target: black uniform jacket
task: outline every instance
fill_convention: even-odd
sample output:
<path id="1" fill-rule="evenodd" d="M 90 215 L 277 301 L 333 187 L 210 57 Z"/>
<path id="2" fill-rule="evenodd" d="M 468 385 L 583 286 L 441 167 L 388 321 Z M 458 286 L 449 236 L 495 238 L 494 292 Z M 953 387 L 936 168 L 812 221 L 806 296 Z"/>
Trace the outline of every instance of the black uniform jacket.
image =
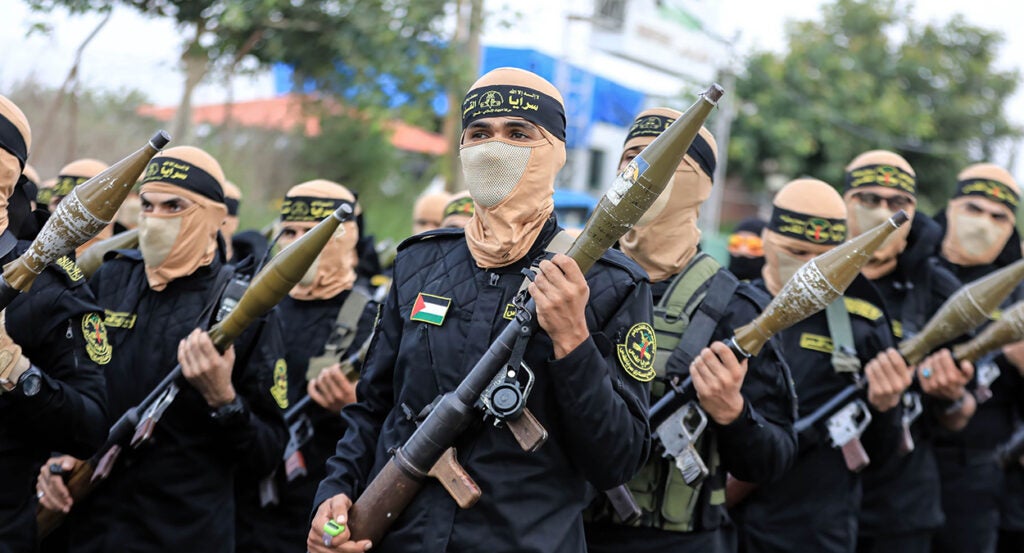
<path id="1" fill-rule="evenodd" d="M 309 512 L 319 483 L 326 475 L 325 463 L 333 454 L 338 440 L 345 430 L 341 418 L 312 402 L 305 410 L 313 425 L 315 435 L 300 450 L 308 473 L 288 483 L 285 468 L 279 464 L 273 476 L 279 498 L 277 505 L 260 506 L 259 485 L 266 474 L 255 474 L 245 465 L 236 480 L 237 514 L 237 551 L 249 553 L 303 551 L 308 533 Z M 346 291 L 328 300 L 301 301 L 287 296 L 277 307 L 285 335 L 285 359 L 287 363 L 287 403 L 278 406 L 288 410 L 307 395 L 307 372 L 309 359 L 323 354 L 324 346 L 334 328 L 339 310 L 351 292 Z M 371 301 L 365 309 L 347 356 L 357 351 L 370 334 L 377 311 L 377 304 Z"/>
<path id="2" fill-rule="evenodd" d="M 1009 529 L 1024 530 L 1024 471 L 1015 464 L 1004 473 L 993 461 L 993 449 L 1008 440 L 1024 415 L 1024 379 L 1017 368 L 1004 355 L 1000 354 L 993 359 L 1000 370 L 1000 375 L 990 386 L 992 397 L 980 405 L 966 427 L 958 433 L 938 431 L 935 443 L 943 476 L 944 495 L 950 500 L 945 506 L 948 514 L 955 509 L 958 517 L 981 517 L 997 509 L 1002 510 L 1001 527 Z M 1014 230 L 1003 250 L 993 263 L 988 265 L 965 267 L 954 265 L 943 258 L 943 264 L 967 284 L 1021 259 L 1020 236 Z M 1019 285 L 1001 307 L 1005 308 L 1024 299 L 1024 286 Z M 936 220 L 945 227 L 945 213 L 936 214 Z"/>
<path id="3" fill-rule="evenodd" d="M 231 380 L 246 409 L 240 414 L 217 420 L 198 391 L 182 379 L 177 396 L 159 421 L 151 441 L 135 450 L 123 451 L 109 479 L 102 483 L 87 501 L 76 506 L 71 529 L 71 552 L 128 551 L 183 551 L 228 552 L 234 551 L 234 468 L 243 456 L 251 465 L 262 464 L 268 474 L 280 459 L 287 436 L 279 410 L 270 393 L 273 371 L 283 354 L 279 323 L 273 314 L 255 324 L 235 342 L 236 359 Z M 215 285 L 223 265 L 219 258 L 190 275 L 170 282 L 165 290 L 156 292 L 148 287 L 141 256 L 137 250 L 122 250 L 119 257 L 107 260 L 89 281 L 106 313 L 110 338 L 117 353 L 106 369 L 111 423 L 144 398 L 177 364 L 177 343 L 197 327 L 207 327 L 211 304 L 219 304 L 221 289 Z"/>
<path id="4" fill-rule="evenodd" d="M 907 455 L 889 456 L 870 465 L 863 474 L 863 497 L 860 521 L 860 533 L 867 536 L 889 535 L 937 528 L 943 524 L 939 475 L 931 439 L 937 424 L 931 397 L 920 394 L 925 410 L 910 428 L 916 448 Z M 917 212 L 913 220 L 906 249 L 899 255 L 896 269 L 891 273 L 872 282 L 880 292 L 892 321 L 896 340 L 906 339 L 919 332 L 946 300 L 960 288 L 960 281 L 934 257 L 934 246 L 942 240 L 942 228 L 923 213 Z"/>
<path id="5" fill-rule="evenodd" d="M 554 361 L 551 340 L 540 331 L 531 340 L 524 358 L 537 377 L 527 406 L 550 433 L 547 441 L 536 453 L 523 452 L 508 430 L 477 422 L 456 443 L 459 460 L 483 491 L 482 499 L 469 510 L 460 510 L 439 484 L 430 480 L 375 549 L 386 552 L 585 552 L 581 512 L 593 497 L 592 489 L 607 489 L 628 481 L 647 458 L 650 436 L 647 420 L 648 386 L 627 374 L 617 358 L 618 345 L 633 344 L 639 324 L 650 324 L 652 304 L 649 286 L 641 269 L 617 252 L 609 252 L 586 274 L 591 294 L 585 315 L 592 336 L 564 358 Z M 357 391 L 359 402 L 345 408 L 342 415 L 348 427 L 328 465 L 328 477 L 319 487 L 314 508 L 337 493 L 357 497 L 390 457 L 389 451 L 405 442 L 415 427 L 399 406 L 406 405 L 414 414 L 456 386 L 509 321 L 503 317 L 523 279 L 520 270 L 544 255 L 543 248 L 555 234 L 556 224 L 552 216 L 524 260 L 499 270 L 478 269 L 467 247 L 462 230 L 435 231 L 409 239 L 399 251 L 391 290 L 384 304 Z M 449 305 L 440 326 L 410 319 L 419 294 L 432 294 L 431 302 Z"/>
<path id="6" fill-rule="evenodd" d="M 725 488 L 726 471 L 747 482 L 766 483 L 782 475 L 795 462 L 797 442 L 792 426 L 795 418 L 796 400 L 789 368 L 779 353 L 780 343 L 773 337 L 757 356 L 750 359 L 741 390 L 745 403 L 743 411 L 737 420 L 727 425 L 719 425 L 709 418 L 704 441 L 717 444 L 722 467 L 703 482 L 694 513 L 696 519 L 694 532 L 688 533 L 668 531 L 655 528 L 624 526 L 605 519 L 587 523 L 588 548 L 592 552 L 608 551 L 657 552 L 668 550 L 701 552 L 718 551 L 725 538 L 711 534 L 725 531 L 730 524 L 725 508 L 720 499 L 712 503 L 711 490 Z M 771 300 L 766 293 L 742 281 L 731 299 L 724 316 L 719 320 L 710 341 L 723 341 L 731 337 L 735 329 L 753 320 L 761 311 L 753 297 L 766 304 Z M 653 454 L 646 464 L 657 465 L 658 480 L 664 488 L 667 471 L 678 470 L 672 460 Z M 651 285 L 654 301 L 658 302 L 675 277 Z M 704 459 L 708 463 L 708 451 L 703 451 Z"/>
<path id="7" fill-rule="evenodd" d="M 27 398 L 19 387 L 9 393 L 0 394 L 0 472 L 5 482 L 0 488 L 0 552 L 25 553 L 34 549 L 36 500 L 35 485 L 39 467 L 55 449 L 88 458 L 106 438 L 106 394 L 102 370 L 96 363 L 108 361 L 111 350 L 102 321 L 102 315 L 80 271 L 69 258 L 63 257 L 58 264 L 49 266 L 38 276 L 29 292 L 19 295 L 6 309 L 6 330 L 13 340 L 23 348 L 22 353 L 44 373 L 40 392 Z M 27 249 L 29 243 L 23 241 L 0 259 L 0 264 L 7 264 Z"/>
<path id="8" fill-rule="evenodd" d="M 857 522 L 861 494 L 860 477 L 846 468 L 841 450 L 832 446 L 823 423 L 798 436 L 799 452 L 795 465 L 781 478 L 756 490 L 734 511 L 740 521 L 741 549 L 750 552 L 808 551 L 845 553 L 851 551 L 856 540 Z M 800 418 L 807 416 L 852 382 L 852 376 L 837 373 L 831 364 L 832 346 L 826 313 L 822 311 L 780 333 L 785 356 L 794 377 Z M 876 307 L 878 312 L 869 317 L 851 313 L 850 318 L 857 357 L 863 367 L 883 349 L 893 344 L 890 326 L 879 298 L 868 280 L 859 276 L 846 295 Z M 861 440 L 873 462 L 879 462 L 887 455 L 895 454 L 898 425 L 898 408 L 882 414 L 872 410 L 873 420 Z M 763 288 L 763 280 L 754 283 Z"/>

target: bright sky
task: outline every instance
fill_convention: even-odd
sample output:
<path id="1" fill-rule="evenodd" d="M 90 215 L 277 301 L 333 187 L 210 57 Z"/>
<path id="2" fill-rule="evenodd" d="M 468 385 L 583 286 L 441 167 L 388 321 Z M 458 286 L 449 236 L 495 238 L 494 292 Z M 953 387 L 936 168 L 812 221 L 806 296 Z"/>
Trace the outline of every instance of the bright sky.
<path id="1" fill-rule="evenodd" d="M 172 24 L 166 19 L 147 19 L 129 9 L 120 9 L 86 50 L 81 70 L 81 78 L 88 87 L 135 88 L 145 91 L 156 104 L 177 104 L 182 80 L 177 70 L 177 52 L 181 42 Z M 44 19 L 31 13 L 21 0 L 0 0 L 0 90 L 30 75 L 47 84 L 56 86 L 61 83 L 72 63 L 75 49 L 101 19 L 96 16 L 69 17 L 57 13 L 45 19 L 55 26 L 50 36 L 24 37 L 30 22 Z M 738 52 L 743 53 L 755 48 L 779 51 L 784 45 L 784 22 L 790 18 L 809 19 L 818 17 L 820 0 L 692 0 L 699 5 L 720 10 L 717 19 L 718 33 L 727 38 L 739 37 Z M 1002 31 L 1007 39 L 997 62 L 1000 68 L 1024 68 L 1024 36 L 1013 27 L 1024 20 L 1024 3 L 1008 0 L 916 0 L 912 15 L 917 21 L 945 20 L 968 5 L 973 9 L 964 15 L 970 23 Z M 234 82 L 234 99 L 265 97 L 273 92 L 272 81 L 265 77 Z M 197 92 L 196 103 L 224 100 L 226 88 L 221 84 L 203 86 Z M 1024 88 L 1023 84 L 1010 106 L 1010 116 L 1017 124 L 1024 125 Z M 1022 163 L 1014 168 L 1019 181 L 1024 182 L 1024 168 Z M 992 161 L 1007 163 L 1007 158 Z M 535 0 L 521 0 L 519 5 Z"/>

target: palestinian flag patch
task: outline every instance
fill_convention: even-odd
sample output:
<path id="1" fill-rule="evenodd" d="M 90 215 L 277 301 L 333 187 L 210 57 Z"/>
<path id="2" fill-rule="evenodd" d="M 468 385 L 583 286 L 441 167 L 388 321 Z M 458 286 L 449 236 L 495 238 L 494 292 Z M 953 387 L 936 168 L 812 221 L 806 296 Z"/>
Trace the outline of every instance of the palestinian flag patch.
<path id="1" fill-rule="evenodd" d="M 448 298 L 427 294 L 420 292 L 417 297 L 411 312 L 410 320 L 422 322 L 439 326 L 443 324 L 447 312 L 452 301 Z"/>

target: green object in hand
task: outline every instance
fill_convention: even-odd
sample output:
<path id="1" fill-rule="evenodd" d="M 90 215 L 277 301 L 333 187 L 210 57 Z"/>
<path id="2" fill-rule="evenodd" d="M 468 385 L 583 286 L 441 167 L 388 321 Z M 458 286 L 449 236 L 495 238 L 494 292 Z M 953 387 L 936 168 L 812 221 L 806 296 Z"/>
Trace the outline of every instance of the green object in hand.
<path id="1" fill-rule="evenodd" d="M 345 531 L 345 525 L 337 522 L 333 520 L 329 520 L 324 526 L 323 531 L 324 535 L 323 538 L 325 546 L 329 547 L 331 546 L 332 538 L 336 537 Z"/>

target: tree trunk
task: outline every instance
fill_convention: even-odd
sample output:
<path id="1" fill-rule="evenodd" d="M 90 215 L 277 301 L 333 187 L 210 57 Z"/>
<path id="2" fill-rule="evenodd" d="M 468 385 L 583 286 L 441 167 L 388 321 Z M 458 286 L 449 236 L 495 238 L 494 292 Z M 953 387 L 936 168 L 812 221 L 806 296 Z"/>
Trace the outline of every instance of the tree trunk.
<path id="1" fill-rule="evenodd" d="M 179 146 L 194 142 L 194 132 L 191 124 L 192 96 L 196 88 L 203 80 L 209 71 L 210 65 L 209 56 L 200 48 L 199 41 L 205 27 L 204 21 L 196 22 L 196 29 L 194 38 L 185 48 L 181 57 L 185 78 L 181 99 L 175 116 L 172 133 L 172 137 Z"/>

